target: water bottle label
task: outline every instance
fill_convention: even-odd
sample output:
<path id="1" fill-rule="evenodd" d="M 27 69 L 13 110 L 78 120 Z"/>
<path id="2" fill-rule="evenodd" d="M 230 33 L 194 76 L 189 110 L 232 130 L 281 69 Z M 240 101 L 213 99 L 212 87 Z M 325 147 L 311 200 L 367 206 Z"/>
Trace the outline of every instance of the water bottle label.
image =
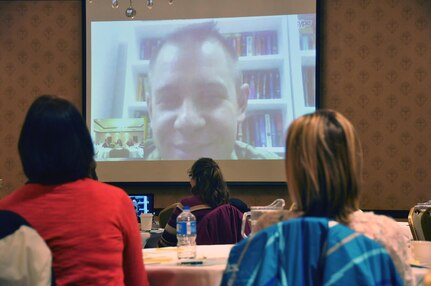
<path id="1" fill-rule="evenodd" d="M 181 222 L 177 222 L 177 234 L 183 235 L 187 235 L 196 234 L 196 223 L 195 221 L 191 221 L 185 222 L 187 221 L 183 221 Z"/>
<path id="2" fill-rule="evenodd" d="M 190 222 L 187 225 L 187 233 L 190 234 L 195 235 L 196 233 L 196 222 L 194 221 Z"/>

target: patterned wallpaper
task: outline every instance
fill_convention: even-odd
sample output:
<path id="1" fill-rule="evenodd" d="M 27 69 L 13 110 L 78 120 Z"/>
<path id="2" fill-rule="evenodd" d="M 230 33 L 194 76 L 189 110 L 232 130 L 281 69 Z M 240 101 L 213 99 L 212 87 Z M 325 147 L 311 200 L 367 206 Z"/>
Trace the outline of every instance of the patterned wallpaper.
<path id="1" fill-rule="evenodd" d="M 82 105 L 82 84 L 81 73 L 82 69 L 81 8 L 80 1 L 67 2 L 53 1 L 0 1 L 0 133 L 0 178 L 3 178 L 3 187 L 0 191 L 0 197 L 21 186 L 25 181 L 25 177 L 22 171 L 17 149 L 19 134 L 26 111 L 34 98 L 41 94 L 56 94 L 61 95 L 70 100 L 78 106 Z"/>
<path id="2" fill-rule="evenodd" d="M 321 78 L 322 82 L 322 107 L 336 109 L 345 114 L 358 129 L 365 153 L 364 168 L 365 172 L 362 208 L 394 210 L 408 209 L 417 202 L 431 199 L 431 98 L 429 93 L 431 86 L 431 0 L 328 0 L 323 2 Z M 0 190 L 0 198 L 22 185 L 25 181 L 16 147 L 20 129 L 28 106 L 37 95 L 44 93 L 63 95 L 81 108 L 82 64 L 81 1 L 0 1 L 0 176 L 3 180 L 3 186 Z M 283 187 L 273 188 L 269 193 L 260 191 L 258 187 L 248 186 L 246 191 L 239 191 L 239 196 L 249 203 L 268 201 L 285 193 Z M 176 200 L 184 191 L 174 195 L 170 192 L 162 191 L 155 207 L 162 207 Z"/>
<path id="3" fill-rule="evenodd" d="M 431 1 L 427 0 L 339 1 L 325 1 L 322 40 L 324 47 L 322 64 L 323 106 L 339 110 L 347 116 L 356 126 L 362 141 L 364 152 L 364 185 L 362 203 L 366 208 L 397 209 L 406 209 L 418 202 L 431 199 L 431 100 L 429 92 L 431 88 Z"/>

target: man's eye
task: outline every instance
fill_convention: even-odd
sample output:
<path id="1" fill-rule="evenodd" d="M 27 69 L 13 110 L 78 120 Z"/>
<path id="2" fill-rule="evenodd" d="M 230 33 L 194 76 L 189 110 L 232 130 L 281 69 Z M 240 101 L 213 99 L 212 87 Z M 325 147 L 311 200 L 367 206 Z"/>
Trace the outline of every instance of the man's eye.
<path id="1" fill-rule="evenodd" d="M 162 98 L 161 97 L 158 101 L 157 99 L 157 105 L 162 109 L 171 110 L 175 109 L 179 107 L 181 103 L 181 99 L 177 97 L 171 97 L 167 96 Z"/>
<path id="2" fill-rule="evenodd" d="M 209 91 L 211 92 L 206 92 L 200 95 L 202 96 L 198 97 L 200 98 L 200 104 L 203 106 L 213 107 L 217 106 L 222 103 L 225 97 L 221 94 L 217 92 L 213 92 Z"/>

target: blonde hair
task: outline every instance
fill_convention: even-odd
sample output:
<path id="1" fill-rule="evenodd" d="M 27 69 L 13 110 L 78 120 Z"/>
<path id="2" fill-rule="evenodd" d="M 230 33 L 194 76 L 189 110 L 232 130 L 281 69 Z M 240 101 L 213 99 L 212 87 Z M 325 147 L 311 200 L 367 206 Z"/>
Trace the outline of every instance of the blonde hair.
<path id="1" fill-rule="evenodd" d="M 362 153 L 360 143 L 353 125 L 340 113 L 330 110 L 320 110 L 314 113 L 302 116 L 294 121 L 289 127 L 286 142 L 286 157 L 285 164 L 289 193 L 296 206 L 296 210 L 301 211 L 307 216 L 329 217 L 343 223 L 347 223 L 349 214 L 358 209 L 362 163 Z"/>

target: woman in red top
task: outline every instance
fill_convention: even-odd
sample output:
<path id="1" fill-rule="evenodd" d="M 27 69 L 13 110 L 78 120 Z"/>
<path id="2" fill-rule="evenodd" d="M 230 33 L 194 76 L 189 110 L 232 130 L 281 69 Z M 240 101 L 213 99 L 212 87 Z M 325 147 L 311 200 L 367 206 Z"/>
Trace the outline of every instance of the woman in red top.
<path id="1" fill-rule="evenodd" d="M 57 285 L 149 285 L 143 262 L 139 229 L 132 202 L 124 191 L 118 188 L 90 179 L 90 173 L 94 173 L 94 151 L 91 138 L 81 114 L 71 103 L 63 99 L 51 96 L 41 96 L 34 101 L 27 114 L 20 135 L 18 147 L 25 175 L 28 177 L 28 182 L 22 187 L 0 201 L 0 208 L 16 212 L 26 219 L 46 241 L 53 255 L 53 267 Z"/>

